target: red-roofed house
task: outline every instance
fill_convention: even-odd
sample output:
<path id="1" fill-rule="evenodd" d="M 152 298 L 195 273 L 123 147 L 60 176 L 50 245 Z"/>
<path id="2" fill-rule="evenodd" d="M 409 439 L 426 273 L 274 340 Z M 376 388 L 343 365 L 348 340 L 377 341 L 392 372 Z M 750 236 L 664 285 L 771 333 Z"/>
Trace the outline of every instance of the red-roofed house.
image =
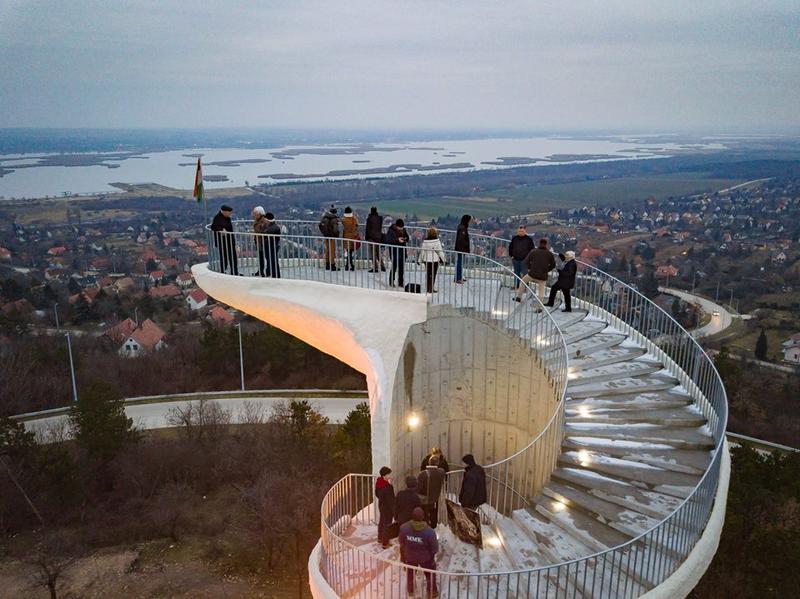
<path id="1" fill-rule="evenodd" d="M 664 265 L 656 268 L 655 275 L 658 278 L 675 277 L 679 274 L 679 270 L 675 267 L 671 265 Z"/>
<path id="2" fill-rule="evenodd" d="M 0 260 L 7 261 L 11 260 L 11 252 L 8 248 L 2 247 L 0 247 Z"/>
<path id="3" fill-rule="evenodd" d="M 30 302 L 26 299 L 23 298 L 18 300 L 6 303 L 0 309 L 4 315 L 9 316 L 14 314 L 21 315 L 30 314 L 34 309 Z"/>
<path id="4" fill-rule="evenodd" d="M 130 277 L 124 277 L 116 281 L 115 286 L 118 292 L 124 292 L 132 290 L 136 285 L 135 281 Z"/>
<path id="5" fill-rule="evenodd" d="M 151 271 L 149 274 L 149 278 L 152 283 L 157 283 L 161 282 L 163 278 L 165 273 L 164 272 L 160 270 L 155 270 L 157 271 Z"/>
<path id="6" fill-rule="evenodd" d="M 177 286 L 173 284 L 169 284 L 164 286 L 151 288 L 149 292 L 150 296 L 159 298 L 166 297 L 175 297 L 181 295 L 181 290 Z"/>
<path id="7" fill-rule="evenodd" d="M 229 312 L 220 306 L 214 306 L 209 312 L 207 318 L 217 325 L 226 326 L 233 324 L 234 318 Z"/>
<path id="8" fill-rule="evenodd" d="M 193 277 L 191 273 L 185 272 L 179 274 L 176 278 L 176 284 L 181 287 L 190 287 L 193 283 Z"/>
<path id="9" fill-rule="evenodd" d="M 56 246 L 54 247 L 53 247 L 48 250 L 48 254 L 52 256 L 59 256 L 67 252 L 67 248 L 63 246 Z"/>
<path id="10" fill-rule="evenodd" d="M 103 335 L 108 337 L 113 341 L 118 343 L 130 336 L 137 327 L 136 323 L 131 318 L 127 318 L 105 331 Z"/>
<path id="11" fill-rule="evenodd" d="M 207 294 L 203 291 L 199 289 L 195 289 L 187 295 L 186 299 L 190 309 L 195 310 L 199 310 L 206 307 L 208 302 L 208 298 Z"/>
<path id="12" fill-rule="evenodd" d="M 137 328 L 127 337 L 119 350 L 119 354 L 125 357 L 136 357 L 148 352 L 160 350 L 165 344 L 163 340 L 165 336 L 164 331 L 150 319 L 146 319 L 141 326 Z"/>
<path id="13" fill-rule="evenodd" d="M 98 270 L 107 269 L 110 264 L 110 259 L 106 256 L 99 256 L 92 259 L 90 264 L 93 269 Z"/>

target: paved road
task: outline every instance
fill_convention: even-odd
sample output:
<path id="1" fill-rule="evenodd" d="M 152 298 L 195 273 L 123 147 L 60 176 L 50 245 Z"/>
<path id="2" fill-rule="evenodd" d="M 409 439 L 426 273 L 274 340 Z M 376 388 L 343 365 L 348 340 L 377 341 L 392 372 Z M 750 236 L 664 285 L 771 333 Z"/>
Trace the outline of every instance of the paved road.
<path id="1" fill-rule="evenodd" d="M 709 323 L 691 332 L 692 336 L 698 339 L 719 333 L 731 326 L 733 320 L 736 316 L 729 311 L 723 306 L 715 302 L 704 297 L 677 289 L 669 288 L 659 287 L 659 291 L 663 293 L 675 296 L 687 302 L 699 304 L 703 312 L 711 315 L 711 319 Z M 716 311 L 719 315 L 717 316 L 713 315 Z"/>
<path id="2" fill-rule="evenodd" d="M 126 406 L 126 414 L 133 419 L 135 426 L 144 430 L 171 427 L 167 420 L 170 410 L 176 407 L 185 406 L 189 401 L 196 404 L 198 400 L 173 400 L 157 403 L 134 403 Z M 360 402 L 367 401 L 365 397 L 318 397 L 310 396 L 302 398 L 308 401 L 333 423 L 343 422 L 347 415 Z M 246 403 L 257 407 L 263 413 L 265 418 L 269 416 L 273 406 L 279 402 L 287 402 L 297 397 L 242 397 L 229 396 L 224 398 L 218 398 L 208 401 L 216 401 L 225 409 L 231 411 L 233 423 L 239 422 Z M 42 432 L 65 425 L 67 420 L 67 414 L 57 414 L 24 421 L 26 428 L 35 432 Z"/>

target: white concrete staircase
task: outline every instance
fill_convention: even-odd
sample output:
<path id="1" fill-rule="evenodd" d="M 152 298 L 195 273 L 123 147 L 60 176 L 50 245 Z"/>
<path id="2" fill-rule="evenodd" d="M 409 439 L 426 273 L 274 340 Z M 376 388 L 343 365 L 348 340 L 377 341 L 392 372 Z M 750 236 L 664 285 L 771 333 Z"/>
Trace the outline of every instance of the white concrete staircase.
<path id="1" fill-rule="evenodd" d="M 711 461 L 714 443 L 693 400 L 655 357 L 621 331 L 579 309 L 567 314 L 556 307 L 550 309 L 567 342 L 571 362 L 567 394 L 565 436 L 556 468 L 540 496 L 531 498 L 531 506 L 497 518 L 492 528 L 483 532 L 491 541 L 481 552 L 461 543 L 442 527 L 438 529 L 443 541 L 437 568 L 442 571 L 478 573 L 536 569 L 575 560 L 624 544 L 650 529 L 675 510 L 690 493 Z M 675 567 L 664 537 L 655 545 L 661 550 L 658 565 L 648 558 L 648 547 L 636 545 L 611 557 L 597 557 L 560 570 L 561 580 L 554 580 L 555 569 L 504 580 L 504 588 L 488 588 L 491 597 L 559 596 L 569 584 L 570 596 L 597 597 L 619 596 L 634 597 L 645 593 L 657 583 L 656 569 L 671 571 Z M 471 293 L 464 292 L 464 313 L 501 322 L 528 339 L 537 314 L 529 298 L 508 310 L 476 314 Z M 464 588 L 441 588 L 441 597 L 463 597 Z M 458 584 L 482 584 L 473 579 Z M 417 585 L 422 596 L 421 579 Z"/>

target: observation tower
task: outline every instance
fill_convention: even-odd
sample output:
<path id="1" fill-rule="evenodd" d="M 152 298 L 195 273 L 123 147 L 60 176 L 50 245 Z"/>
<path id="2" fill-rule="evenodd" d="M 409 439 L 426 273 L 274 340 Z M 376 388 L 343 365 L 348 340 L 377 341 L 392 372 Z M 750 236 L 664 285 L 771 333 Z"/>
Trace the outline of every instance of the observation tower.
<path id="1" fill-rule="evenodd" d="M 439 269 L 436 293 L 426 293 L 425 267 L 415 264 L 424 230 L 407 227 L 412 236 L 402 258 L 391 246 L 321 237 L 316 222 L 288 221 L 276 251 L 273 237 L 251 233 L 252 223 L 240 220 L 222 241 L 209 234 L 209 262 L 192 267 L 196 282 L 212 297 L 281 329 L 352 366 L 366 376 L 371 416 L 373 473 L 349 473 L 328 491 L 321 506 L 321 537 L 309 560 L 310 585 L 314 598 L 406 598 L 406 567 L 401 563 L 396 541 L 386 550 L 376 540 L 375 473 L 384 464 L 392 468 L 400 487 L 407 474 L 416 474 L 429 448 L 438 445 L 453 464 L 469 452 L 486 468 L 488 501 L 480 508 L 483 549 L 460 542 L 449 529 L 446 511 L 441 508 L 436 577 L 441 598 L 451 599 L 685 597 L 696 584 L 715 554 L 723 524 L 731 464 L 725 440 L 727 401 L 724 386 L 709 356 L 675 320 L 634 288 L 591 265 L 579 263 L 571 313 L 544 307 L 530 288 L 519 303 L 512 292 L 518 280 L 502 257 L 509 240 L 471 234 L 472 254 L 445 251 L 447 265 Z M 388 272 L 369 272 L 378 253 L 390 271 L 393 257 L 405 261 L 405 283 L 421 286 L 421 294 L 390 286 Z M 259 277 L 259 252 L 274 252 L 282 278 Z M 445 497 L 456 499 L 463 471 L 448 472 Z M 338 271 L 324 268 L 325 245 L 336 250 Z M 233 247 L 240 277 L 231 274 L 230 259 L 219 254 Z M 462 261 L 466 283 L 454 283 L 453 264 Z M 444 247 L 453 247 L 454 232 L 439 230 Z M 345 251 L 353 250 L 353 270 L 345 269 Z M 417 596 L 424 597 L 424 584 L 417 582 Z"/>

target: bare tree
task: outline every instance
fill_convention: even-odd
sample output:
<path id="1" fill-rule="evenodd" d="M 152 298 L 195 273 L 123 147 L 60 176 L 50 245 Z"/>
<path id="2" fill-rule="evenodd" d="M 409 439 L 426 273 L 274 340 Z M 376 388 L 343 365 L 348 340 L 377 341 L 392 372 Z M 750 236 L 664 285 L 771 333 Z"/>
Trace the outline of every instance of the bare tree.
<path id="1" fill-rule="evenodd" d="M 231 412 L 224 409 L 214 400 L 201 399 L 195 402 L 188 402 L 182 406 L 175 407 L 170 410 L 167 417 L 167 421 L 171 426 L 180 427 L 189 439 L 201 443 L 218 439 L 228 428 L 231 422 Z"/>
<path id="2" fill-rule="evenodd" d="M 46 532 L 43 537 L 36 545 L 34 551 L 23 560 L 34 567 L 32 578 L 32 585 L 47 588 L 51 599 L 58 599 L 58 593 L 67 571 L 80 557 L 79 548 L 65 536 L 58 534 Z"/>

